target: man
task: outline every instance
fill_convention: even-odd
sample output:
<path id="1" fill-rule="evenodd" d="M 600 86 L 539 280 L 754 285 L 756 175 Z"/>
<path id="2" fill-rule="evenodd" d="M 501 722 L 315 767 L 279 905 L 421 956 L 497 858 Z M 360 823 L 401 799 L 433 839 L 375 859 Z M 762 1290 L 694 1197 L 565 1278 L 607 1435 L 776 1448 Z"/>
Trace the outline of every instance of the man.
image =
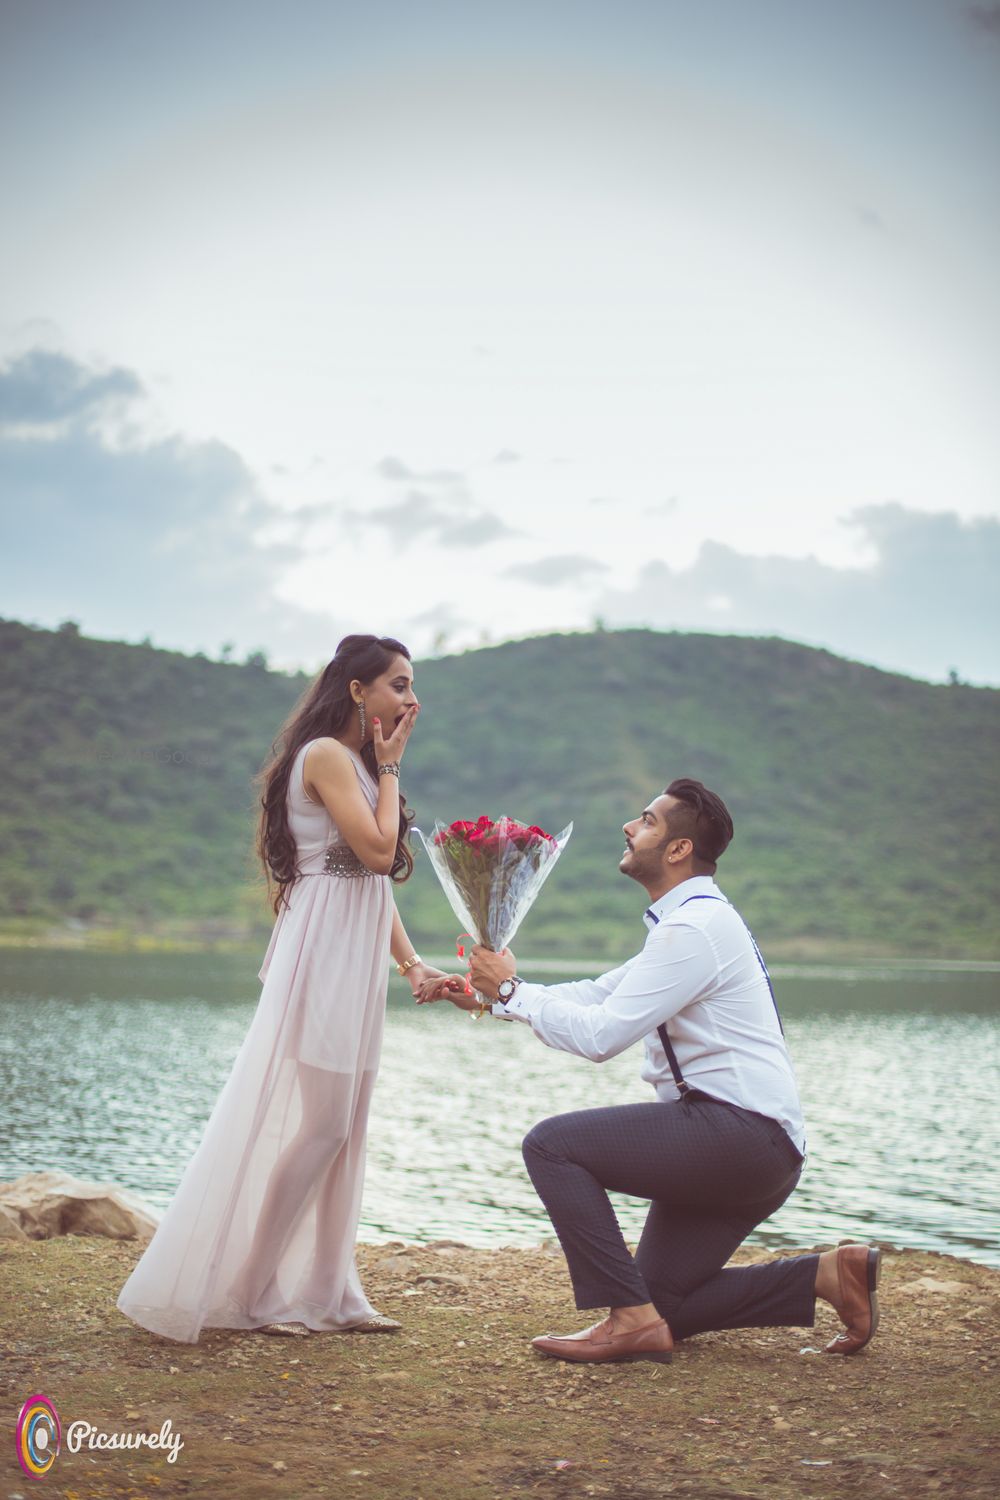
<path id="1" fill-rule="evenodd" d="M 800 1180 L 806 1139 L 799 1097 L 766 967 L 751 934 L 713 880 L 718 860 L 733 837 L 733 822 L 721 798 L 693 779 L 675 781 L 623 829 L 627 843 L 618 869 L 647 890 L 646 941 L 639 955 L 599 978 L 544 987 L 521 980 L 513 954 L 474 947 L 469 978 L 497 1017 L 526 1023 L 545 1044 L 601 1062 L 643 1038 L 646 1051 L 640 1075 L 653 1085 L 657 1101 L 579 1111 L 546 1119 L 531 1130 L 522 1145 L 527 1167 L 565 1252 L 578 1309 L 609 1308 L 608 1316 L 579 1333 L 536 1337 L 532 1344 L 544 1355 L 582 1363 L 671 1358 L 674 1340 L 704 1331 L 751 1326 L 812 1326 L 817 1296 L 831 1303 L 847 1326 L 824 1351 L 848 1356 L 865 1347 L 876 1331 L 879 1250 L 860 1245 L 745 1267 L 725 1267 L 734 1249 L 786 1200 Z M 607 1195 L 609 1189 L 652 1201 L 635 1257 L 629 1252 Z M 447 997 L 464 1009 L 477 1009 L 460 975 L 426 982 L 420 1000 Z"/>

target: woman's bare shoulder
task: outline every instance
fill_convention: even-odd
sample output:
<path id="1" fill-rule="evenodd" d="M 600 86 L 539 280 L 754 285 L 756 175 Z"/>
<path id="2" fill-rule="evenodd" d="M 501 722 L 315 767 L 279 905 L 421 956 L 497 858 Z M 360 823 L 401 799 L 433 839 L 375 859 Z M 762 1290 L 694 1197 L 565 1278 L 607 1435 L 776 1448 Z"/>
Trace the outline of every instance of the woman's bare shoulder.
<path id="1" fill-rule="evenodd" d="M 302 784 L 308 801 L 323 806 L 323 799 L 316 784 L 316 777 L 329 784 L 332 779 L 334 785 L 349 786 L 349 782 L 354 780 L 354 764 L 349 750 L 330 734 L 321 734 L 318 739 L 310 741 L 309 747 L 302 759 Z"/>
<path id="2" fill-rule="evenodd" d="M 332 736 L 321 736 L 311 741 L 303 761 L 303 767 L 308 763 L 311 771 L 321 773 L 343 771 L 352 767 L 354 763 L 351 754 L 343 744 Z"/>

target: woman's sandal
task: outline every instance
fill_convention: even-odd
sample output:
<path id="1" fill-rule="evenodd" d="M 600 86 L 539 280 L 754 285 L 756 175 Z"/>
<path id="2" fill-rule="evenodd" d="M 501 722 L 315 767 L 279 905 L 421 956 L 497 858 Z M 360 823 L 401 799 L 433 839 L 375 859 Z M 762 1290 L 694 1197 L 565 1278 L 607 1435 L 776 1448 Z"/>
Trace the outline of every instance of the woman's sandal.
<path id="1" fill-rule="evenodd" d="M 347 1333 L 364 1332 L 395 1332 L 403 1327 L 400 1322 L 382 1314 L 376 1314 L 360 1323 L 337 1330 Z M 274 1322 L 262 1325 L 252 1331 L 265 1334 L 288 1337 L 304 1337 L 310 1335 L 312 1331 L 304 1323 L 296 1322 Z"/>
<path id="2" fill-rule="evenodd" d="M 383 1314 L 376 1314 L 362 1322 L 345 1328 L 344 1332 L 393 1332 L 401 1329 L 402 1323 Z"/>

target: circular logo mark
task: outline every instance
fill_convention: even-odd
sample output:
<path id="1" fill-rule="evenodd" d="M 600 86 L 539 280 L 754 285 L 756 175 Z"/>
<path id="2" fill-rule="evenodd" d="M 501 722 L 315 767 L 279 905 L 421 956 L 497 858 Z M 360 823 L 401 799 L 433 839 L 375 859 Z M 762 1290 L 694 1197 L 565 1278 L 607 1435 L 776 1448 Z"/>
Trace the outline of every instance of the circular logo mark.
<path id="1" fill-rule="evenodd" d="M 50 1470 L 59 1452 L 61 1435 L 59 1419 L 54 1406 L 44 1395 L 39 1393 L 29 1397 L 22 1406 L 17 1422 L 15 1439 L 18 1457 L 22 1470 L 31 1477 L 40 1478 Z"/>

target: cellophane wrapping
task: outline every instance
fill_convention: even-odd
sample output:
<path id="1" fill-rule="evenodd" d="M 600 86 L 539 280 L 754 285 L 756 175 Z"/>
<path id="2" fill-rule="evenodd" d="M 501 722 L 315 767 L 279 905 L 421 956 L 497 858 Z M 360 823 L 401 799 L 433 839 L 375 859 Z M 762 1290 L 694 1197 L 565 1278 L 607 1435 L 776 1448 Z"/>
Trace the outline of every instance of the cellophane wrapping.
<path id="1" fill-rule="evenodd" d="M 572 821 L 556 836 L 504 816 L 494 821 L 483 815 L 476 823 L 464 821 L 447 824 L 437 820 L 430 836 L 415 828 L 456 917 L 479 944 L 498 952 L 508 947 L 572 834 Z"/>

